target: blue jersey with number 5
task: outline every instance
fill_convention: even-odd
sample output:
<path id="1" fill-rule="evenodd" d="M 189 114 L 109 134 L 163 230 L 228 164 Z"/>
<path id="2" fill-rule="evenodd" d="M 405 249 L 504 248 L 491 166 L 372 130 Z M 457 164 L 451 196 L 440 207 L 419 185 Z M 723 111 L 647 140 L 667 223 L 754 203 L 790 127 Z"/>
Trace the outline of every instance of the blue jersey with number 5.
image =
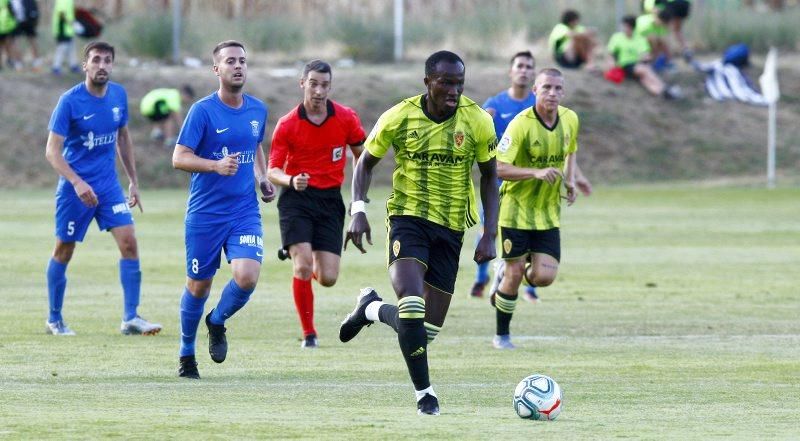
<path id="1" fill-rule="evenodd" d="M 126 126 L 128 119 L 127 94 L 122 86 L 113 82 L 108 83 L 106 93 L 102 98 L 90 94 L 83 82 L 63 93 L 51 116 L 48 128 L 51 132 L 64 137 L 63 156 L 72 169 L 98 193 L 102 193 L 108 188 L 119 185 L 115 166 L 117 135 L 119 129 Z M 62 175 L 59 181 L 59 192 L 63 188 L 66 181 Z"/>

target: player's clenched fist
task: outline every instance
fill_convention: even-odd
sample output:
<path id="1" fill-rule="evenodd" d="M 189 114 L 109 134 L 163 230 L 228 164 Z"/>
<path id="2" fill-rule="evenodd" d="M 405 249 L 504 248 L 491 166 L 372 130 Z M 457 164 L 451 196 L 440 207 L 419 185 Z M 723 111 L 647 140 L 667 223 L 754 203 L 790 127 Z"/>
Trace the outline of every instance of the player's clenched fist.
<path id="1" fill-rule="evenodd" d="M 533 173 L 535 178 L 545 181 L 551 184 L 555 183 L 557 180 L 563 176 L 562 172 L 556 168 L 552 167 L 541 169 L 535 169 Z"/>
<path id="2" fill-rule="evenodd" d="M 234 154 L 227 155 L 223 158 L 219 160 L 215 163 L 214 171 L 219 174 L 225 176 L 231 176 L 235 175 L 238 170 L 239 165 L 237 159 L 241 152 L 238 152 Z"/>

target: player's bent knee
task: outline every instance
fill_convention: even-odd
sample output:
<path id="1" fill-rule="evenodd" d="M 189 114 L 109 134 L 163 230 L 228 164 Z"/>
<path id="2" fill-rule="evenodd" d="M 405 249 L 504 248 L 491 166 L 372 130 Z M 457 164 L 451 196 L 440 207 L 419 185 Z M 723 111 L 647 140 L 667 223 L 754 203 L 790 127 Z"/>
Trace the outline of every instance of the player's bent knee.
<path id="1" fill-rule="evenodd" d="M 188 279 L 187 283 L 186 285 L 191 295 L 196 298 L 206 298 L 210 294 L 211 284 L 212 283 L 211 279 L 204 280 L 200 280 Z"/>
<path id="2" fill-rule="evenodd" d="M 311 265 L 295 264 L 293 271 L 293 277 L 303 280 L 308 280 L 312 278 L 313 274 Z"/>
<path id="3" fill-rule="evenodd" d="M 255 277 L 248 275 L 242 275 L 238 276 L 234 275 L 234 280 L 236 284 L 241 290 L 250 292 L 254 290 L 257 284 L 258 278 L 257 274 Z"/>
<path id="4" fill-rule="evenodd" d="M 327 287 L 331 287 L 335 285 L 337 281 L 337 277 L 323 276 L 321 276 L 318 280 L 318 281 L 322 286 Z"/>
<path id="5" fill-rule="evenodd" d="M 58 242 L 53 252 L 53 258 L 60 263 L 65 264 L 70 262 L 74 252 L 75 248 L 75 242 Z"/>
<path id="6" fill-rule="evenodd" d="M 551 276 L 543 276 L 545 277 L 534 276 L 533 281 L 534 285 L 537 287 L 545 287 L 550 285 L 554 282 L 555 278 L 555 275 Z"/>

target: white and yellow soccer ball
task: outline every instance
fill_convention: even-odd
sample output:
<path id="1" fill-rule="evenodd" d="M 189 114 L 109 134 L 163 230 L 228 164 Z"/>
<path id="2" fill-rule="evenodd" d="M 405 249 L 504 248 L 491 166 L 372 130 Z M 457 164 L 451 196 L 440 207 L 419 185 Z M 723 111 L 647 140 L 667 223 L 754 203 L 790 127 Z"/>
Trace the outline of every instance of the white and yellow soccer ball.
<path id="1" fill-rule="evenodd" d="M 562 392 L 560 386 L 551 378 L 547 376 L 539 374 L 535 374 L 525 378 L 517 385 L 514 395 L 514 408 L 519 417 L 524 419 L 541 420 L 555 420 L 562 410 Z"/>

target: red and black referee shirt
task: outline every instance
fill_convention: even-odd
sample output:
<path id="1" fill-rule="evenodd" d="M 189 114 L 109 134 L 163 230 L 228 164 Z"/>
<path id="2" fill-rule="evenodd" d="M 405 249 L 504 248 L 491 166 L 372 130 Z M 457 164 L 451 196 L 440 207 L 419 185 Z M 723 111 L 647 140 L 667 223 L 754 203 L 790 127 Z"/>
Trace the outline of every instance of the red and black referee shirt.
<path id="1" fill-rule="evenodd" d="M 309 186 L 319 189 L 324 189 L 340 187 L 343 181 L 347 146 L 357 146 L 364 143 L 366 136 L 357 113 L 353 110 L 328 99 L 327 104 L 327 117 L 321 124 L 317 125 L 310 121 L 302 103 L 278 120 L 273 136 L 269 160 L 269 167 L 283 169 L 285 173 L 293 176 L 304 172 L 310 175 Z"/>

